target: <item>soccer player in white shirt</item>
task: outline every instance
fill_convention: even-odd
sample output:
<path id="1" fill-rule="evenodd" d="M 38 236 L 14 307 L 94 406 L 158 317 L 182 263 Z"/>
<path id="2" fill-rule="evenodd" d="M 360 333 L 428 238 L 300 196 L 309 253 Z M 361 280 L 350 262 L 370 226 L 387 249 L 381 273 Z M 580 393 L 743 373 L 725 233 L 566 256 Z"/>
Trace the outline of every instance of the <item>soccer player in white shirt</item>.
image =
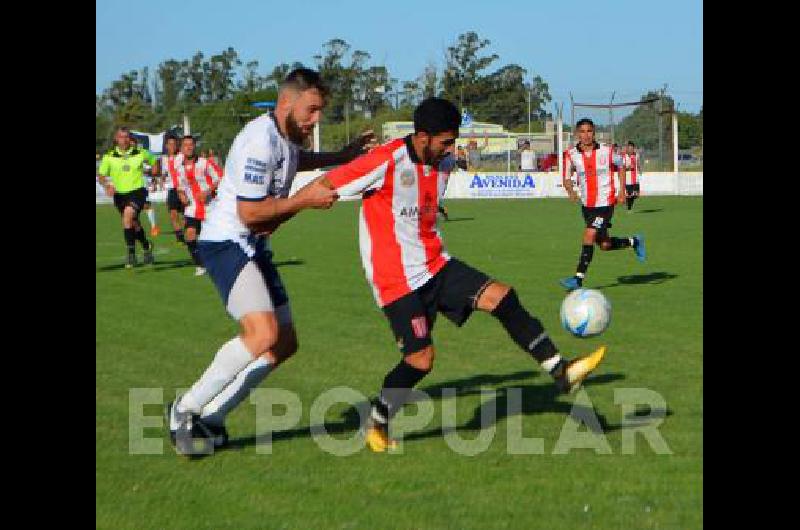
<path id="1" fill-rule="evenodd" d="M 379 397 L 373 400 L 366 440 L 371 450 L 382 453 L 396 444 L 388 435 L 389 420 L 405 403 L 413 387 L 433 369 L 434 351 L 431 335 L 437 312 L 461 327 L 475 310 L 487 312 L 497 319 L 516 343 L 552 375 L 558 388 L 563 391 L 574 391 L 604 357 L 604 345 L 589 355 L 569 360 L 563 358 L 538 319 L 530 315 L 518 300 L 515 290 L 447 254 L 437 225 L 437 207 L 442 197 L 447 178 L 454 165 L 448 162 L 457 138 L 462 115 L 450 101 L 431 97 L 419 104 L 414 113 L 414 134 L 392 141 L 349 163 L 330 171 L 316 181 L 343 195 L 362 195 L 362 204 L 359 219 L 359 242 L 363 266 L 377 303 L 385 313 L 403 358 L 386 376 Z"/>
<path id="2" fill-rule="evenodd" d="M 229 152 L 217 196 L 211 203 L 199 240 L 198 247 L 203 264 L 221 296 L 229 314 L 240 323 L 241 332 L 222 346 L 207 369 L 188 391 L 167 407 L 171 440 L 179 453 L 188 456 L 206 455 L 227 442 L 224 420 L 226 414 L 242 401 L 272 370 L 296 351 L 297 341 L 287 294 L 273 261 L 266 236 L 301 210 L 311 208 L 328 209 L 338 197 L 337 193 L 323 186 L 306 186 L 290 198 L 289 194 L 296 172 L 343 163 L 360 154 L 372 135 L 363 135 L 339 153 L 312 153 L 301 151 L 300 147 L 313 131 L 314 126 L 320 119 L 328 91 L 317 72 L 302 67 L 291 72 L 280 86 L 275 113 L 263 115 L 249 122 L 235 138 Z"/>

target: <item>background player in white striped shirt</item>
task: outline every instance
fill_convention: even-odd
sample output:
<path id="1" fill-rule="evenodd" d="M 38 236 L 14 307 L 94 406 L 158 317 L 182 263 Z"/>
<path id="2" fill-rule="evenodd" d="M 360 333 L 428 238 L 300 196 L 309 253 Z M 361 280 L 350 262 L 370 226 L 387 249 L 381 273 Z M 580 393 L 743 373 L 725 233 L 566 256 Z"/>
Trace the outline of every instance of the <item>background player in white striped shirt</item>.
<path id="1" fill-rule="evenodd" d="M 380 396 L 373 401 L 365 439 L 371 450 L 382 453 L 396 444 L 388 435 L 389 422 L 406 401 L 412 388 L 430 372 L 433 366 L 434 352 L 431 333 L 438 312 L 460 327 L 475 310 L 491 313 L 502 325 L 514 341 L 552 375 L 559 389 L 572 392 L 600 362 L 605 352 L 605 346 L 587 356 L 568 361 L 561 356 L 538 319 L 531 316 L 520 303 L 514 289 L 450 256 L 445 249 L 437 224 L 437 207 L 444 193 L 447 177 L 454 164 L 445 162 L 453 152 L 462 114 L 450 101 L 430 97 L 422 102 L 414 111 L 414 134 L 390 142 L 353 161 L 329 172 L 316 181 L 335 190 L 341 195 L 362 195 L 362 204 L 359 216 L 359 243 L 363 266 L 377 303 L 383 309 L 404 358 L 385 376 Z"/>
<path id="2" fill-rule="evenodd" d="M 592 258 L 595 243 L 604 251 L 632 247 L 639 261 L 645 261 L 644 239 L 640 234 L 630 237 L 617 238 L 608 236 L 615 203 L 623 204 L 625 200 L 623 171 L 616 171 L 623 166 L 622 157 L 614 153 L 609 145 L 595 143 L 595 131 L 594 124 L 588 117 L 577 121 L 576 128 L 578 143 L 567 151 L 562 177 L 562 183 L 572 201 L 582 203 L 582 212 L 586 226 L 583 236 L 581 252 L 575 275 L 558 281 L 565 289 L 572 290 L 581 287 Z M 573 183 L 569 176 L 573 170 L 576 174 L 581 193 L 579 198 L 573 187 Z"/>

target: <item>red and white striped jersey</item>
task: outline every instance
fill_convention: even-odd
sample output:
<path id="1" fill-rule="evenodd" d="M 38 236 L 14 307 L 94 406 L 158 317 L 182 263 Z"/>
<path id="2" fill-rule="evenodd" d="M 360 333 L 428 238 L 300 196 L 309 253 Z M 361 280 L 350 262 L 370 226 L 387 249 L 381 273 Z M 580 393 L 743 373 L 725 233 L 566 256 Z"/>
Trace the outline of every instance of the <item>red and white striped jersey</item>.
<path id="1" fill-rule="evenodd" d="M 626 166 L 628 176 L 626 180 L 628 184 L 637 184 L 640 170 L 639 163 L 639 156 L 635 153 L 633 154 L 625 154 L 625 168 Z"/>
<path id="2" fill-rule="evenodd" d="M 189 201 L 184 211 L 184 216 L 204 220 L 208 209 L 208 203 L 213 198 L 209 195 L 203 202 L 202 193 L 216 188 L 221 178 L 220 174 L 206 158 L 199 157 L 194 160 L 186 160 L 181 164 L 176 164 L 176 171 L 179 177 L 179 188 L 185 192 Z"/>
<path id="3" fill-rule="evenodd" d="M 359 242 L 362 264 L 378 305 L 382 307 L 421 287 L 438 273 L 450 258 L 444 247 L 437 221 L 438 204 L 444 193 L 452 164 L 441 163 L 436 167 L 425 165 L 417 158 L 411 143 L 411 137 L 407 136 L 387 143 L 358 158 L 327 173 L 326 177 L 341 196 L 362 194 L 362 201 L 359 217 Z"/>
<path id="4" fill-rule="evenodd" d="M 166 177 L 166 185 L 167 189 L 178 189 L 180 185 L 179 181 L 179 177 L 177 173 L 177 166 L 181 164 L 183 159 L 183 155 L 179 153 L 172 155 L 163 154 L 160 158 L 160 169 L 162 176 Z"/>
<path id="5" fill-rule="evenodd" d="M 224 174 L 223 168 L 220 166 L 215 157 L 211 156 L 210 156 L 208 157 L 207 158 L 208 162 L 214 169 L 220 177 L 221 178 Z"/>
<path id="6" fill-rule="evenodd" d="M 616 171 L 614 165 L 622 165 L 623 161 L 621 156 L 613 154 L 610 146 L 603 144 L 595 144 L 595 148 L 587 152 L 580 152 L 575 145 L 568 150 L 563 168 L 563 176 L 569 175 L 573 168 L 576 173 L 581 199 L 585 207 L 595 207 L 614 206 L 617 195 L 616 183 L 612 171 Z"/>

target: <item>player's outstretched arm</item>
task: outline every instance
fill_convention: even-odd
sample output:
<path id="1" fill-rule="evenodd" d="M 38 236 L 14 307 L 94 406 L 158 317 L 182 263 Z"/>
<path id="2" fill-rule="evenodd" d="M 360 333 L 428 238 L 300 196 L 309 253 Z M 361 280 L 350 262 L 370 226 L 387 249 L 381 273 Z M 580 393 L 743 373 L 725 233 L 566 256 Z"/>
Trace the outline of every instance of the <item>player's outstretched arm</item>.
<path id="1" fill-rule="evenodd" d="M 287 199 L 273 199 L 273 201 L 288 201 L 299 196 L 301 202 L 305 201 L 308 204 L 315 204 L 307 207 L 321 209 L 329 209 L 338 197 L 338 194 L 332 190 L 332 186 L 327 186 L 321 182 L 321 177 L 299 189 L 296 194 Z M 282 212 L 266 220 L 250 222 L 250 223 L 245 222 L 251 230 L 260 235 L 270 235 L 276 231 L 278 227 L 296 215 L 304 207 L 294 208 L 290 207 L 287 202 L 283 204 L 278 204 L 279 209 L 286 208 Z M 240 218 L 243 202 L 239 201 Z"/>
<path id="2" fill-rule="evenodd" d="M 367 130 L 340 151 L 336 152 L 315 153 L 313 152 L 301 151 L 298 164 L 298 171 L 305 171 L 344 164 L 367 152 L 367 147 L 375 143 L 375 136 L 373 130 Z"/>
<path id="3" fill-rule="evenodd" d="M 278 221 L 282 218 L 287 219 L 304 209 L 312 208 L 319 209 L 329 209 L 338 197 L 336 192 L 324 186 L 320 185 L 315 181 L 299 190 L 295 195 L 287 198 L 265 198 L 257 201 L 241 200 L 237 201 L 237 210 L 242 222 L 249 226 L 267 222 Z"/>

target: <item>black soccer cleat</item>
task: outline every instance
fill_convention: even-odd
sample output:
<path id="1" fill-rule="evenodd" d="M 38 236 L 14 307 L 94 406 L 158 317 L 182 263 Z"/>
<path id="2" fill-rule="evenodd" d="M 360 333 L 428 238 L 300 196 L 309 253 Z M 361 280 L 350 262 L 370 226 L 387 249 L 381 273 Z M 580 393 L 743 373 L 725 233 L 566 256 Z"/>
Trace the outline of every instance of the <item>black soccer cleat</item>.
<path id="1" fill-rule="evenodd" d="M 128 253 L 126 260 L 125 267 L 127 269 L 133 268 L 137 265 L 137 261 L 135 253 Z"/>
<path id="2" fill-rule="evenodd" d="M 178 454 L 192 458 L 197 458 L 213 454 L 216 443 L 215 437 L 209 429 L 200 419 L 199 415 L 188 412 L 179 412 L 175 406 L 175 402 L 169 402 L 165 410 L 165 414 L 170 435 L 170 440 Z M 171 428 L 173 421 L 178 424 L 176 430 Z"/>
<path id="3" fill-rule="evenodd" d="M 219 426 L 207 423 L 202 421 L 202 419 L 200 420 L 206 428 L 210 433 L 212 438 L 215 449 L 218 449 L 227 447 L 229 442 L 229 437 L 228 432 L 224 425 Z"/>

